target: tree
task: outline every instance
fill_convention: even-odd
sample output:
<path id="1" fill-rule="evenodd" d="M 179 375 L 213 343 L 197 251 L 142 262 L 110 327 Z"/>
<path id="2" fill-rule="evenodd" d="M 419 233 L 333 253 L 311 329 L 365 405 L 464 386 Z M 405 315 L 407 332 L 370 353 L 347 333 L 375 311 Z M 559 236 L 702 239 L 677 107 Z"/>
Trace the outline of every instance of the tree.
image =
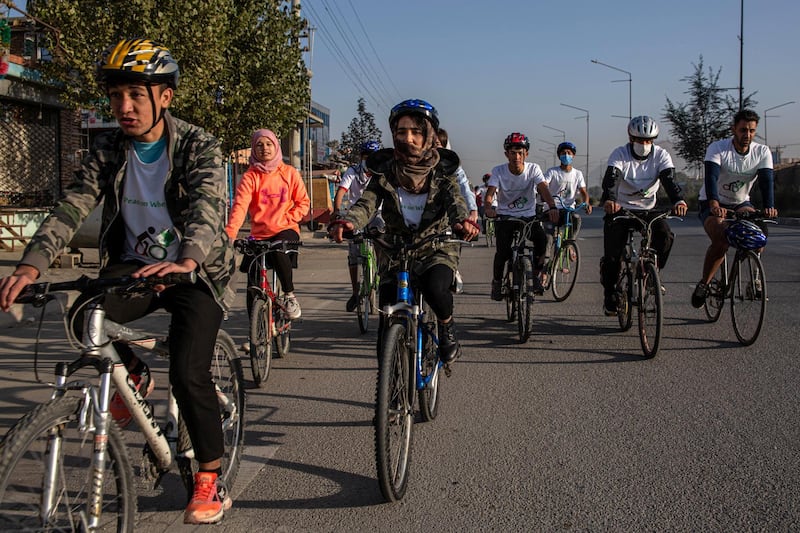
<path id="1" fill-rule="evenodd" d="M 360 156 L 360 148 L 363 143 L 370 140 L 376 140 L 380 142 L 382 131 L 375 126 L 374 115 L 366 110 L 366 106 L 365 99 L 362 97 L 358 99 L 358 106 L 357 108 L 358 116 L 352 119 L 347 131 L 342 133 L 341 141 L 339 144 L 339 149 L 342 157 L 353 163 L 357 163 Z"/>
<path id="2" fill-rule="evenodd" d="M 162 43 L 169 48 L 181 68 L 180 83 L 171 110 L 176 116 L 205 128 L 220 138 L 226 151 L 247 146 L 253 130 L 267 126 L 280 136 L 288 133 L 306 116 L 310 94 L 307 71 L 302 61 L 302 51 L 299 40 L 306 23 L 279 0 L 206 0 L 199 2 L 188 0 L 167 2 L 154 0 L 28 0 L 30 13 L 59 31 L 46 33 L 54 61 L 41 65 L 42 72 L 63 87 L 62 101 L 73 107 L 107 107 L 107 100 L 95 82 L 94 71 L 99 53 L 116 40 L 144 36 Z"/>
<path id="3" fill-rule="evenodd" d="M 692 64 L 695 70 L 692 74 L 681 79 L 689 84 L 689 89 L 684 93 L 691 96 L 688 103 L 674 103 L 667 96 L 664 117 L 671 125 L 671 133 L 676 151 L 692 167 L 699 169 L 702 165 L 706 150 L 710 143 L 729 136 L 732 116 L 738 111 L 738 104 L 730 95 L 722 96 L 724 89 L 719 87 L 718 82 L 721 71 L 721 67 L 715 72 L 709 67 L 707 72 L 704 67 L 702 54 L 697 64 Z M 755 92 L 743 99 L 743 108 L 749 108 L 757 103 L 752 98 Z"/>

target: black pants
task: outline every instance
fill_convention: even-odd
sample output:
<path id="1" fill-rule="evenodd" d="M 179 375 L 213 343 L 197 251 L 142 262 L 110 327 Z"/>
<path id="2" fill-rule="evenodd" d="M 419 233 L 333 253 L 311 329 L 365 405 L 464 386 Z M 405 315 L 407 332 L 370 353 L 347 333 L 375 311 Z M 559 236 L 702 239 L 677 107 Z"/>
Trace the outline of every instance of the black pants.
<path id="1" fill-rule="evenodd" d="M 512 256 L 513 235 L 515 230 L 523 225 L 521 222 L 504 220 L 499 218 L 495 222 L 495 229 L 496 251 L 493 266 L 493 280 L 502 280 L 504 267 L 507 262 Z M 534 246 L 534 253 L 536 260 L 535 269 L 541 270 L 542 266 L 542 260 L 546 252 L 547 244 L 547 236 L 541 224 L 537 223 L 533 227 L 531 238 Z"/>
<path id="2" fill-rule="evenodd" d="M 601 260 L 601 282 L 607 294 L 613 291 L 616 284 L 620 269 L 620 260 L 627 242 L 629 228 L 640 228 L 638 221 L 625 219 L 613 221 L 618 214 L 606 214 L 604 218 L 604 256 Z M 663 269 L 666 264 L 674 239 L 674 235 L 671 231 L 670 227 L 666 220 L 662 218 L 655 222 L 652 227 L 652 237 L 651 246 L 656 251 L 659 270 Z M 638 233 L 634 233 L 634 239 L 640 238 Z"/>
<path id="3" fill-rule="evenodd" d="M 267 261 L 269 266 L 275 270 L 282 289 L 286 293 L 294 291 L 292 267 L 297 265 L 296 253 L 288 254 L 281 251 L 275 251 L 267 254 Z M 258 285 L 258 281 L 259 272 L 255 269 L 249 268 L 255 258 L 252 256 L 244 256 L 239 271 L 247 273 L 248 279 L 248 285 Z M 273 236 L 265 240 L 272 242 L 281 241 L 290 241 L 297 242 L 301 238 L 295 230 L 288 230 L 284 230 Z M 254 297 L 248 290 L 246 301 L 249 317 L 251 310 Z M 288 249 L 297 249 L 297 245 L 289 245 Z"/>
<path id="4" fill-rule="evenodd" d="M 415 287 L 422 292 L 424 298 L 437 318 L 441 320 L 451 317 L 453 313 L 453 293 L 451 292 L 454 276 L 453 270 L 448 266 L 440 264 L 431 267 L 418 277 L 414 278 Z M 397 290 L 396 273 L 382 274 L 382 280 L 379 293 L 379 300 L 381 308 L 386 305 L 392 304 L 397 301 Z M 384 282 L 384 277 L 388 278 Z"/>
<path id="5" fill-rule="evenodd" d="M 169 374 L 173 392 L 188 429 L 197 460 L 202 463 L 211 462 L 222 457 L 224 450 L 218 400 L 210 369 L 217 333 L 222 322 L 223 312 L 204 283 L 199 282 L 194 285 L 174 285 L 159 294 L 151 293 L 133 296 L 104 295 L 103 304 L 108 318 L 119 323 L 126 323 L 145 316 L 158 309 L 164 309 L 172 315 L 169 330 L 170 367 Z M 74 326 L 79 339 L 82 334 L 85 306 L 81 305 L 93 295 L 85 294 L 80 296 L 70 310 L 70 319 L 74 315 Z M 122 263 L 109 266 L 101 271 L 99 276 L 107 278 L 125 276 L 140 268 L 138 264 Z M 133 352 L 127 344 L 115 342 L 114 346 L 126 364 L 133 360 Z"/>

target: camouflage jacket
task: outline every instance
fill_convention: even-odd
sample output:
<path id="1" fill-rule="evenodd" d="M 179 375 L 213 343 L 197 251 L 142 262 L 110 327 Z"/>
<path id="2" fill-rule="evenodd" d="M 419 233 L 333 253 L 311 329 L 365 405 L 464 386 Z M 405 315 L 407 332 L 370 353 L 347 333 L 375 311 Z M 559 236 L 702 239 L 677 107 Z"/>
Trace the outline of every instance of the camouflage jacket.
<path id="1" fill-rule="evenodd" d="M 219 143 L 214 137 L 198 127 L 173 117 L 167 112 L 164 117 L 168 138 L 167 148 L 170 166 L 165 183 L 167 209 L 181 238 L 180 258 L 191 258 L 201 265 L 197 275 L 211 288 L 218 303 L 226 310 L 232 304 L 234 293 L 230 285 L 235 269 L 233 249 L 224 229 L 224 218 L 227 186 Z M 99 244 L 102 265 L 119 262 L 125 241 L 124 223 L 120 214 L 121 198 L 126 171 L 129 139 L 119 129 L 99 135 L 65 194 L 31 239 L 19 263 L 31 265 L 44 272 L 70 240 L 97 204 L 103 202 L 101 229 Z"/>
<path id="2" fill-rule="evenodd" d="M 429 193 L 418 228 L 411 228 L 406 225 L 401 209 L 397 190 L 399 186 L 397 179 L 391 172 L 391 165 L 394 149 L 383 149 L 371 155 L 367 161 L 367 168 L 373 175 L 361 197 L 350 209 L 345 219 L 353 224 L 357 228 L 363 228 L 380 206 L 387 236 L 414 242 L 430 235 L 443 232 L 456 222 L 463 221 L 468 215 L 466 204 L 457 184 L 455 173 L 459 165 L 457 153 L 444 149 L 440 149 L 440 162 L 433 170 Z M 445 264 L 453 269 L 457 268 L 460 247 L 457 243 L 436 246 L 426 245 L 420 248 L 414 267 L 414 273 L 418 275 L 435 264 Z M 393 265 L 389 264 L 390 272 Z"/>

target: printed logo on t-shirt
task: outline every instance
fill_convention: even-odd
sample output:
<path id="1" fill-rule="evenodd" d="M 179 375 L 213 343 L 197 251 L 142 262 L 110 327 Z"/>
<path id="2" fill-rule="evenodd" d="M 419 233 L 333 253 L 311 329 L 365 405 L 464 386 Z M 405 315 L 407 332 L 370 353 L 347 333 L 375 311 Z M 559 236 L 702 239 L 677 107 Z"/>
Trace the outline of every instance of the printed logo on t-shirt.
<path id="1" fill-rule="evenodd" d="M 736 193 L 750 183 L 749 181 L 731 181 L 733 182 L 723 184 L 722 189 Z"/>
<path id="2" fill-rule="evenodd" d="M 176 239 L 176 235 L 173 228 L 162 229 L 161 231 L 156 231 L 155 227 L 149 226 L 146 231 L 137 236 L 137 241 L 134 252 L 142 256 L 147 257 L 161 261 L 165 259 L 168 253 L 167 249 Z"/>
<path id="3" fill-rule="evenodd" d="M 261 203 L 273 203 L 274 199 L 278 198 L 279 203 L 285 203 L 288 198 L 288 190 L 285 186 L 280 189 L 279 193 L 272 193 L 268 191 L 264 190 L 260 191 Z"/>
<path id="4" fill-rule="evenodd" d="M 523 209 L 527 204 L 529 200 L 526 196 L 520 196 L 510 203 L 508 205 L 509 208 L 514 209 Z"/>

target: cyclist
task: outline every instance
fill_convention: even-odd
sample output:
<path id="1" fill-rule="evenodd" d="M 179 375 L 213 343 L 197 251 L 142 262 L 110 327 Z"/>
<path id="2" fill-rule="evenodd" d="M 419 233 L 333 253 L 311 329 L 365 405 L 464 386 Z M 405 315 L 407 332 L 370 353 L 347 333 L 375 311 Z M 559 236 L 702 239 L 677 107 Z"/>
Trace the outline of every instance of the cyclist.
<path id="1" fill-rule="evenodd" d="M 768 217 L 777 217 L 778 213 L 774 206 L 774 196 L 773 185 L 774 177 L 772 156 L 768 146 L 753 142 L 759 119 L 758 114 L 751 110 L 740 110 L 734 117 L 732 127 L 732 137 L 709 144 L 705 157 L 705 178 L 699 194 L 699 216 L 711 241 L 705 256 L 701 278 L 692 294 L 691 303 L 696 308 L 702 307 L 708 294 L 708 284 L 720 266 L 728 247 L 725 231 L 731 222 L 725 220 L 726 212 L 731 209 L 738 212 L 755 210 L 748 194 L 757 180 L 761 191 L 764 213 Z M 762 224 L 762 230 L 766 234 L 766 225 Z"/>
<path id="2" fill-rule="evenodd" d="M 635 227 L 635 220 L 614 220 L 621 209 L 648 211 L 655 207 L 657 191 L 662 184 L 672 204 L 672 212 L 680 216 L 686 215 L 687 207 L 680 187 L 675 181 L 675 171 L 672 159 L 668 152 L 653 143 L 659 133 L 659 125 L 650 116 L 638 116 L 631 119 L 627 127 L 629 142 L 615 149 L 608 158 L 608 165 L 602 182 L 603 194 L 601 200 L 605 212 L 604 223 L 604 256 L 601 260 L 601 282 L 604 289 L 604 313 L 609 317 L 617 314 L 617 304 L 614 297 L 614 291 L 619 273 L 620 259 L 627 241 L 629 227 Z M 667 261 L 674 237 L 666 220 L 662 218 L 653 224 L 652 245 L 657 254 L 659 269 L 663 269 Z"/>
<path id="3" fill-rule="evenodd" d="M 366 160 L 369 155 L 380 149 L 380 141 L 370 140 L 363 143 L 360 150 L 360 162 L 347 168 L 340 181 L 334 199 L 334 219 L 342 218 L 343 214 L 342 205 L 345 196 L 347 193 L 351 207 L 358 200 L 366 187 L 371 177 L 366 167 Z M 358 260 L 360 253 L 360 245 L 350 242 L 348 249 L 348 265 L 352 289 L 352 294 L 346 304 L 346 310 L 350 312 L 354 311 L 358 304 L 359 287 L 358 280 Z M 383 222 L 379 210 L 367 226 L 382 230 Z"/>
<path id="4" fill-rule="evenodd" d="M 558 212 L 541 170 L 537 164 L 525 161 L 530 150 L 530 142 L 527 136 L 514 131 L 505 138 L 503 146 L 508 162 L 494 167 L 487 182 L 487 190 L 485 202 L 485 212 L 488 217 L 500 216 L 495 223 L 496 252 L 494 257 L 491 296 L 493 300 L 499 301 L 503 299 L 501 290 L 504 267 L 512 255 L 513 233 L 521 223 L 503 220 L 503 216 L 510 217 L 527 218 L 536 216 L 536 194 L 538 193 L 550 209 L 549 220 L 555 224 L 558 220 Z M 534 244 L 535 263 L 534 268 L 534 291 L 538 294 L 544 293 L 540 278 L 543 267 L 543 261 L 546 250 L 547 239 L 544 230 L 540 224 L 535 224 L 532 237 Z M 493 206 L 497 194 L 497 208 Z"/>
<path id="5" fill-rule="evenodd" d="M 488 181 L 491 176 L 491 173 L 485 173 L 482 178 L 482 183 L 483 183 L 480 187 L 480 193 L 482 200 L 483 213 L 481 215 L 481 219 L 483 231 L 486 232 L 486 208 L 489 204 L 486 203 L 486 195 L 488 187 Z M 495 210 L 497 206 L 497 197 L 495 196 L 491 205 Z"/>
<path id="6" fill-rule="evenodd" d="M 237 186 L 233 204 L 225 230 L 231 240 L 235 239 L 248 213 L 251 221 L 250 236 L 258 240 L 299 242 L 299 223 L 309 211 L 310 201 L 305 187 L 297 169 L 283 162 L 282 150 L 278 138 L 270 129 L 259 129 L 254 132 L 251 139 L 251 152 L 248 169 Z M 301 309 L 294 294 L 292 267 L 296 265 L 296 256 L 290 257 L 281 250 L 268 253 L 268 260 L 276 272 L 286 297 L 285 305 L 287 316 L 291 321 L 301 317 Z M 245 255 L 240 266 L 240 271 L 249 273 L 249 268 L 255 257 Z M 247 297 L 247 308 L 250 313 L 254 297 L 248 290 Z M 257 284 L 257 279 L 249 279 L 248 283 Z"/>
<path id="7" fill-rule="evenodd" d="M 234 295 L 229 283 L 235 271 L 233 251 L 223 227 L 226 181 L 219 142 L 201 128 L 172 117 L 168 110 L 178 84 L 179 68 L 168 49 L 150 40 L 138 39 L 116 42 L 102 53 L 97 66 L 97 78 L 106 93 L 119 128 L 99 135 L 83 160 L 73 183 L 33 236 L 13 274 L 0 281 L 0 307 L 6 311 L 23 289 L 45 271 L 99 201 L 104 201 L 99 245 L 102 261 L 101 277 L 152 276 L 197 271 L 199 283 L 166 287 L 158 294 L 128 298 L 105 294 L 104 304 L 108 317 L 119 322 L 133 321 L 161 307 L 172 314 L 169 329 L 170 383 L 189 432 L 200 470 L 195 476 L 194 492 L 184 514 L 185 523 L 211 523 L 219 521 L 232 502 L 220 478 L 223 443 L 218 400 L 209 370 L 217 334 L 224 314 Z M 147 373 L 126 345 L 118 345 L 116 349 L 134 372 L 132 383 L 145 392 L 149 390 Z M 71 307 L 77 329 L 81 327 L 86 296 Z M 151 236 L 155 244 L 142 247 L 142 235 Z"/>
<path id="8" fill-rule="evenodd" d="M 576 202 L 575 198 L 579 192 L 586 204 L 585 212 L 591 215 L 592 209 L 583 173 L 571 165 L 577 150 L 575 145 L 568 140 L 557 145 L 557 153 L 561 165 L 552 167 L 544 173 L 545 180 L 548 184 L 548 188 L 553 198 L 558 197 L 560 201 L 556 202 L 558 207 L 574 207 Z M 581 223 L 581 216 L 577 213 L 572 214 L 572 237 L 577 238 Z M 561 211 L 558 224 L 565 224 L 565 212 Z M 540 204 L 543 208 L 545 204 Z"/>
<path id="9" fill-rule="evenodd" d="M 458 156 L 450 150 L 435 147 L 439 119 L 435 107 L 423 100 L 413 99 L 403 101 L 392 108 L 389 119 L 394 148 L 379 150 L 368 158 L 367 165 L 373 176 L 361 197 L 350 209 L 345 218 L 332 224 L 330 229 L 331 237 L 341 243 L 343 231 L 364 226 L 382 203 L 387 238 L 413 239 L 418 240 L 441 232 L 451 227 L 469 240 L 478 234 L 477 224 L 469 220 L 465 202 L 459 191 L 454 174 L 459 164 Z M 460 345 L 456 336 L 453 317 L 453 295 L 450 291 L 460 249 L 459 244 L 442 244 L 437 246 L 422 246 L 412 274 L 439 321 L 441 359 L 450 363 L 460 355 Z M 381 307 L 395 301 L 397 287 L 392 262 L 388 261 L 381 273 L 380 302 Z"/>

